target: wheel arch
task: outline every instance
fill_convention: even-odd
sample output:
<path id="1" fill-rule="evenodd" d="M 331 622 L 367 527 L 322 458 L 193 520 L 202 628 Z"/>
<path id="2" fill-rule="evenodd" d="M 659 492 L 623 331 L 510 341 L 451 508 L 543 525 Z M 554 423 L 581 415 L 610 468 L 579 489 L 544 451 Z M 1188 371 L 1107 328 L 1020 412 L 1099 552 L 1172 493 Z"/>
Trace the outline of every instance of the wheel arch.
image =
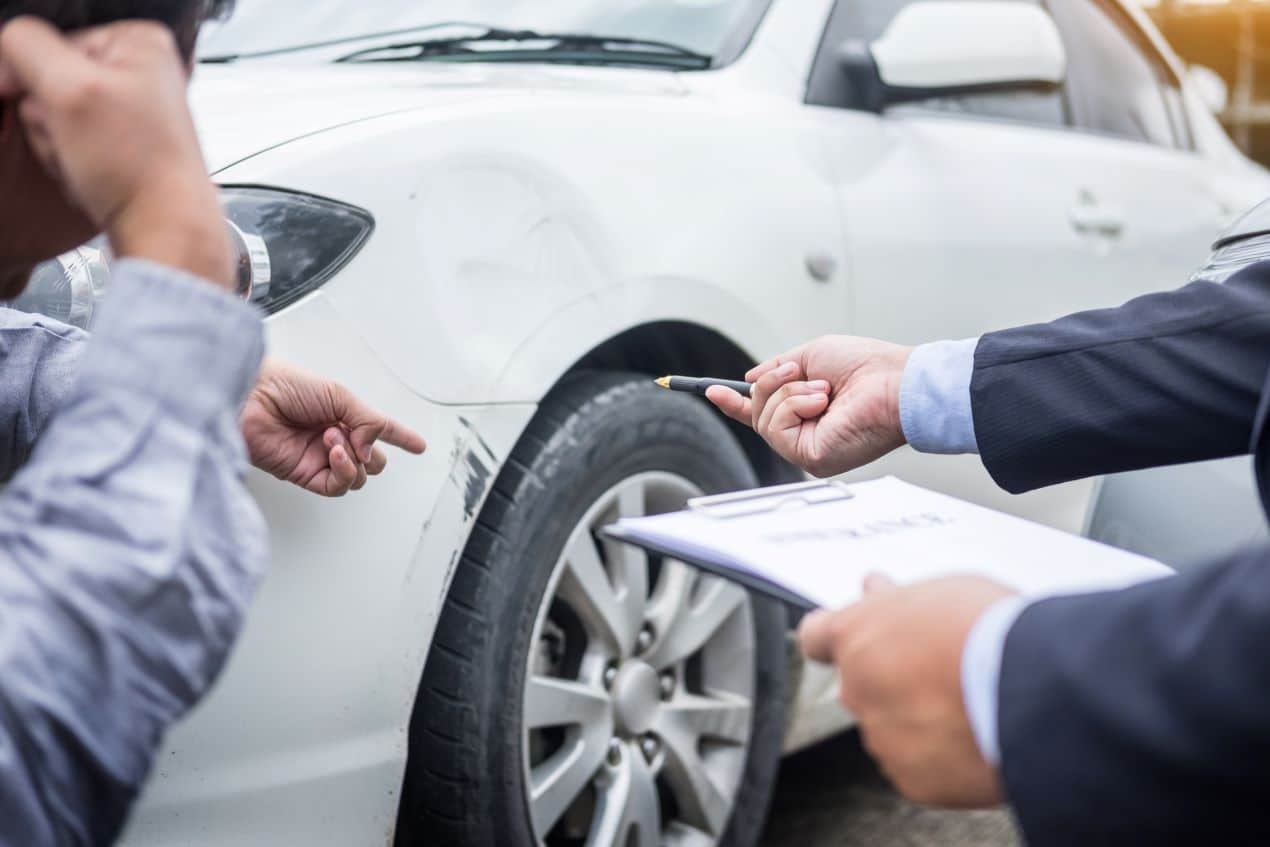
<path id="1" fill-rule="evenodd" d="M 622 371 L 646 374 L 653 378 L 672 373 L 738 378 L 756 364 L 754 358 L 733 341 L 716 330 L 689 321 L 665 320 L 645 323 L 628 329 L 596 346 L 575 362 L 556 383 L 582 371 Z M 776 455 L 752 429 L 725 418 L 729 429 L 740 444 L 761 482 L 766 485 L 800 481 L 803 477 L 799 470 Z"/>

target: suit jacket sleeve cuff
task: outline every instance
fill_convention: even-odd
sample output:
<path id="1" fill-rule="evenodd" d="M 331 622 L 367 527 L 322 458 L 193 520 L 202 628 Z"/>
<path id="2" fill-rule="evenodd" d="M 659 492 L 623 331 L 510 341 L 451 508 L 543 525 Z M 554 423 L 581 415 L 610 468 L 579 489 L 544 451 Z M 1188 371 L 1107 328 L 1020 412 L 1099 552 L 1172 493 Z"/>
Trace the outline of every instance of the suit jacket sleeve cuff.
<path id="1" fill-rule="evenodd" d="M 972 412 L 970 388 L 974 369 L 974 357 L 979 338 L 957 341 L 943 341 L 918 346 L 909 358 L 902 379 L 900 393 L 900 416 L 902 429 L 908 443 L 919 452 L 949 454 L 978 452 Z"/>
<path id="2" fill-rule="evenodd" d="M 997 601 L 981 615 L 972 628 L 963 650 L 961 662 L 962 696 L 973 734 L 982 756 L 992 767 L 999 767 L 1001 759 L 998 730 L 998 694 L 1000 671 L 1006 638 L 1013 624 L 1029 603 L 1020 596 Z"/>

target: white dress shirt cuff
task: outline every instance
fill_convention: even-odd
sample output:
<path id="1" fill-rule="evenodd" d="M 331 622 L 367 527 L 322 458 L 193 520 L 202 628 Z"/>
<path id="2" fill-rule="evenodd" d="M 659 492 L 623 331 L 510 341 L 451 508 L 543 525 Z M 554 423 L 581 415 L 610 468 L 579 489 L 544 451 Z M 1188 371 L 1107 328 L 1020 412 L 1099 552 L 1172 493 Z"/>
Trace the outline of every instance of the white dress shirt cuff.
<path id="1" fill-rule="evenodd" d="M 900 419 L 905 438 L 914 449 L 926 453 L 978 453 L 971 408 L 970 388 L 978 337 L 959 341 L 941 341 L 919 346 L 913 351 L 903 373 L 900 392 Z"/>
<path id="2" fill-rule="evenodd" d="M 964 646 L 961 661 L 961 679 L 963 700 L 974 737 L 985 760 L 994 767 L 999 767 L 1001 759 L 998 734 L 998 691 L 1000 671 L 1006 637 L 1012 626 L 1030 601 L 1020 597 L 1011 597 L 997 602 L 988 608 L 974 624 Z"/>

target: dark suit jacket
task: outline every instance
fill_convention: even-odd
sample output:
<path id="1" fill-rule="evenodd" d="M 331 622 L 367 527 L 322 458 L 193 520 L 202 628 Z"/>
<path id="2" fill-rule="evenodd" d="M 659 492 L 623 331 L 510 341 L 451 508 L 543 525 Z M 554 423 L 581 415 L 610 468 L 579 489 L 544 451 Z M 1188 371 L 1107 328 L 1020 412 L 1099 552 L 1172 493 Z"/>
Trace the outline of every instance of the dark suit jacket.
<path id="1" fill-rule="evenodd" d="M 1257 549 L 1174 578 L 1122 591 L 1047 600 L 1029 607 L 1013 627 L 1005 644 L 999 691 L 998 723 L 1005 788 L 1029 843 L 1036 847 L 1111 844 L 1270 844 L 1270 549 Z M 976 437 L 986 466 L 1000 485 L 1013 492 L 1098 474 L 1254 452 L 1263 509 L 1270 500 L 1270 432 L 1265 424 L 1270 396 L 1270 267 L 1270 261 L 1248 268 L 1222 285 L 1202 283 L 1137 299 L 1119 308 L 1078 314 L 1057 321 L 985 335 L 977 347 L 971 389 Z"/>

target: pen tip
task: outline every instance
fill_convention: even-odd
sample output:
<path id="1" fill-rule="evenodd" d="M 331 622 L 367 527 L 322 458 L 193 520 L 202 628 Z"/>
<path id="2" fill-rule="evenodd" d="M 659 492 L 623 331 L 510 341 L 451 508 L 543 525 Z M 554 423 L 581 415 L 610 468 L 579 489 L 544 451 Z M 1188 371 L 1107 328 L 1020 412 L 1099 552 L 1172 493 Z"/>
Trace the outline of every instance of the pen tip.
<path id="1" fill-rule="evenodd" d="M 670 388 L 670 376 L 665 376 L 655 380 L 655 384 L 663 388 Z"/>

